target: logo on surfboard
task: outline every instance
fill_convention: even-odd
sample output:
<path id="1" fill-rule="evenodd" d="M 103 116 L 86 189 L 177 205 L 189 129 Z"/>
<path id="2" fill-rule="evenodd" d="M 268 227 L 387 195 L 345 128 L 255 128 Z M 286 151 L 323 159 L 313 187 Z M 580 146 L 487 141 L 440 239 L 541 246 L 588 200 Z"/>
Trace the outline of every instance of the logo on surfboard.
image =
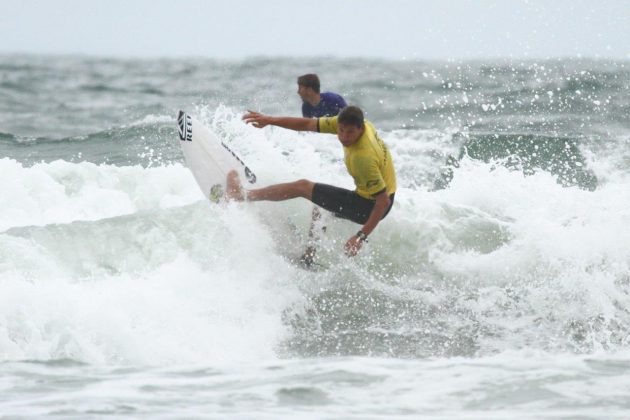
<path id="1" fill-rule="evenodd" d="M 246 178 L 248 182 L 252 184 L 256 182 L 257 179 L 256 176 L 247 166 L 238 156 L 235 152 L 230 149 L 225 143 L 221 142 L 221 144 L 227 151 L 231 153 L 234 158 L 243 166 L 243 169 L 245 173 Z"/>
<path id="2" fill-rule="evenodd" d="M 192 141 L 192 118 L 182 111 L 180 111 L 178 117 L 178 129 L 180 140 L 185 141 Z"/>

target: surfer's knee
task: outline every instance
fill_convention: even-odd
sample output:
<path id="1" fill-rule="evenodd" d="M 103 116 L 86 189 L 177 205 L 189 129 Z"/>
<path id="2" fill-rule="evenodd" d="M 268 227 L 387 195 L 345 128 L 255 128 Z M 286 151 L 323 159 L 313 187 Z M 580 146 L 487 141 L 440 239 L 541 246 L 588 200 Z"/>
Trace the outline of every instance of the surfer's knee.
<path id="1" fill-rule="evenodd" d="M 302 179 L 295 181 L 295 187 L 300 191 L 300 195 L 307 198 L 310 198 L 314 185 L 315 184 L 311 181 L 306 179 Z"/>

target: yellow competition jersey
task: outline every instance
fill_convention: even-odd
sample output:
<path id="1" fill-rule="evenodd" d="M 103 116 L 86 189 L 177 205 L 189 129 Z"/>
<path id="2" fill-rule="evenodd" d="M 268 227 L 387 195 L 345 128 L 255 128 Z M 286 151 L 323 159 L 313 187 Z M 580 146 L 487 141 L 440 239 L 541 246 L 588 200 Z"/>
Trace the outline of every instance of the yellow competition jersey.
<path id="1" fill-rule="evenodd" d="M 356 143 L 349 147 L 344 147 L 345 163 L 349 174 L 353 177 L 357 194 L 365 198 L 371 199 L 385 188 L 389 196 L 396 191 L 396 175 L 391 155 L 386 145 L 378 135 L 373 125 L 366 119 L 364 132 Z M 338 117 L 323 117 L 318 120 L 319 133 L 337 133 Z"/>

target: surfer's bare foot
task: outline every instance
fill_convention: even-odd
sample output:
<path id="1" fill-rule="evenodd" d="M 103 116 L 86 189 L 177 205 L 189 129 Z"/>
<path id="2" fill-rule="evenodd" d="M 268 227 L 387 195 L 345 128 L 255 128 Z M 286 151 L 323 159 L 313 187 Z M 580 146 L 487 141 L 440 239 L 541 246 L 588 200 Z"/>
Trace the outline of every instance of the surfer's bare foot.
<path id="1" fill-rule="evenodd" d="M 303 255 L 300 258 L 300 262 L 307 267 L 312 265 L 313 264 L 316 253 L 316 248 L 312 246 L 308 246 L 305 251 Z"/>
<path id="2" fill-rule="evenodd" d="M 227 178 L 227 184 L 226 197 L 228 201 L 244 201 L 244 196 L 242 187 L 239 179 L 238 172 L 233 170 L 228 173 Z"/>

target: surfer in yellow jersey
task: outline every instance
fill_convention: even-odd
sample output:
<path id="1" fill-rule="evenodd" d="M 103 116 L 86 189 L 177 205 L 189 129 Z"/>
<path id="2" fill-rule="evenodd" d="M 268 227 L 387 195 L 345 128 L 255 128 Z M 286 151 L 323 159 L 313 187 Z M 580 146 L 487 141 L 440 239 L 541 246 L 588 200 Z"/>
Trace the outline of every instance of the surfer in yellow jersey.
<path id="1" fill-rule="evenodd" d="M 281 201 L 301 197 L 305 198 L 340 217 L 362 225 L 361 229 L 346 242 L 344 249 L 347 255 L 354 257 L 378 224 L 389 212 L 393 204 L 396 187 L 396 176 L 390 152 L 378 135 L 373 125 L 364 119 L 361 109 L 354 106 L 346 106 L 336 117 L 323 117 L 318 119 L 290 117 L 273 117 L 250 111 L 242 117 L 244 121 L 258 128 L 272 125 L 297 131 L 309 131 L 336 134 L 343 147 L 346 167 L 349 174 L 353 177 L 356 189 L 353 191 L 304 179 L 292 182 L 273 185 L 259 189 L 243 190 L 236 171 L 231 171 L 227 178 L 227 199 L 241 201 Z"/>

